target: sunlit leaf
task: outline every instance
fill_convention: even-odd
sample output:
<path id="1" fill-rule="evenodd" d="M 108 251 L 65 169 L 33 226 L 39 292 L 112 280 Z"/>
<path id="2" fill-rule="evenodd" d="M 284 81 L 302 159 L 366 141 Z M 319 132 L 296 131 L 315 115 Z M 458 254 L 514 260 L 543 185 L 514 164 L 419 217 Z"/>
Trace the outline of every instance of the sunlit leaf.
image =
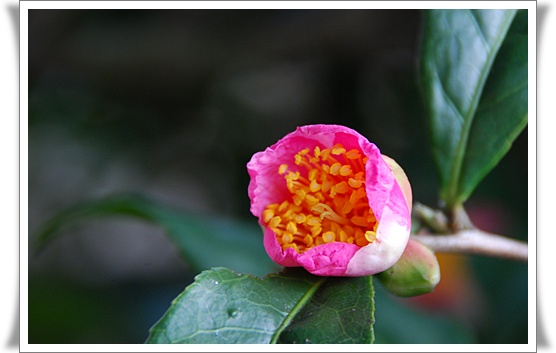
<path id="1" fill-rule="evenodd" d="M 249 275 L 241 275 L 224 268 L 216 268 L 201 273 L 196 278 L 195 282 L 186 288 L 184 292 L 174 300 L 170 308 L 164 316 L 151 330 L 147 343 L 271 343 L 277 340 L 280 332 L 312 296 L 325 279 L 312 276 L 301 277 L 284 275 L 269 275 L 262 279 Z"/>
<path id="2" fill-rule="evenodd" d="M 372 343 L 373 336 L 372 331 L 374 308 L 374 294 L 371 277 L 351 278 L 337 278 L 313 276 L 301 269 L 289 269 L 279 274 L 271 274 L 261 279 L 250 275 L 241 275 L 224 268 L 216 268 L 201 273 L 191 285 L 174 301 L 165 315 L 151 330 L 147 343 Z"/>

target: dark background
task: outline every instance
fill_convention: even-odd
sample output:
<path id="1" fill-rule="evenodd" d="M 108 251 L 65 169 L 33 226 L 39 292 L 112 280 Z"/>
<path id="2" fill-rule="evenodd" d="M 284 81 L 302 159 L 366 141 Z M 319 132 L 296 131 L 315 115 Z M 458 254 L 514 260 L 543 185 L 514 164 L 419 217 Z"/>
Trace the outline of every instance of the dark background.
<path id="1" fill-rule="evenodd" d="M 52 216 L 76 203 L 124 192 L 140 193 L 164 205 L 181 209 L 184 213 L 225 216 L 252 221 L 247 194 L 248 177 L 245 166 L 252 154 L 269 146 L 301 124 L 336 123 L 355 128 L 403 167 L 412 183 L 414 200 L 436 207 L 438 181 L 428 145 L 427 128 L 418 82 L 418 59 L 421 11 L 410 10 L 29 10 L 29 220 L 30 238 Z M 150 328 L 197 273 L 192 272 L 159 227 L 134 220 L 117 218 L 90 221 L 51 243 L 41 255 L 29 255 L 29 343 L 143 343 Z M 453 337 L 464 343 L 527 343 L 527 265 L 499 259 L 441 255 L 442 282 L 433 294 L 401 301 L 377 291 L 377 342 L 402 343 L 416 337 L 399 335 L 387 328 L 400 326 L 412 332 L 411 320 L 393 311 L 402 306 L 416 315 L 414 325 L 421 325 L 420 320 L 448 320 L 458 328 Z M 526 129 L 496 169 L 484 180 L 466 205 L 472 220 L 483 229 L 527 240 L 527 133 Z M 425 342 L 438 338 L 432 333 L 418 333 Z M 400 320 L 387 326 L 394 317 Z"/>

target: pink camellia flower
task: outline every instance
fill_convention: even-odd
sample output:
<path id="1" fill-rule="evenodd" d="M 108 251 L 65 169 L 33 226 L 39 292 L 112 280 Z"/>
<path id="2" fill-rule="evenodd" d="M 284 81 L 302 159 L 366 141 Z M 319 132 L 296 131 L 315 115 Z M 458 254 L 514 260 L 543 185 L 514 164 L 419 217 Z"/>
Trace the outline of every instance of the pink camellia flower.
<path id="1" fill-rule="evenodd" d="M 315 275 L 328 276 L 365 276 L 381 272 L 392 266 L 401 256 L 408 242 L 410 231 L 411 187 L 402 169 L 390 158 L 382 155 L 377 147 L 356 131 L 340 125 L 309 125 L 298 128 L 264 151 L 256 153 L 246 166 L 251 178 L 248 191 L 251 202 L 251 211 L 264 229 L 264 245 L 269 256 L 278 264 L 287 267 L 303 267 Z"/>

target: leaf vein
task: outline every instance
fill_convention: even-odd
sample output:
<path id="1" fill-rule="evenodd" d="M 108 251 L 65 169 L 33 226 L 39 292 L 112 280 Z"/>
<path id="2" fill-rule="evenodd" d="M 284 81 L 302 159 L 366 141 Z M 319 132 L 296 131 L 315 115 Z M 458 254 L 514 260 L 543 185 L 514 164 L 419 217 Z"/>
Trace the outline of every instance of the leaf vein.
<path id="1" fill-rule="evenodd" d="M 290 323 L 297 314 L 302 308 L 310 299 L 313 295 L 318 289 L 325 281 L 327 277 L 323 277 L 314 283 L 298 302 L 286 317 L 282 323 L 277 329 L 274 334 L 270 342 L 271 343 L 276 343 L 280 335 L 283 331 Z"/>
<path id="2" fill-rule="evenodd" d="M 435 79 L 439 82 L 439 85 L 442 91 L 442 94 L 451 109 L 459 119 L 462 124 L 464 120 L 462 112 L 458 109 L 453 100 L 444 86 L 444 84 L 442 80 L 439 76 L 438 74 L 438 70 L 434 70 Z"/>
<path id="3" fill-rule="evenodd" d="M 466 12 L 469 16 L 471 19 L 473 24 L 477 31 L 479 35 L 479 37 L 487 53 L 489 53 L 491 48 L 488 43 L 488 41 L 482 28 L 478 21 L 478 20 L 475 14 L 472 10 L 467 10 Z"/>

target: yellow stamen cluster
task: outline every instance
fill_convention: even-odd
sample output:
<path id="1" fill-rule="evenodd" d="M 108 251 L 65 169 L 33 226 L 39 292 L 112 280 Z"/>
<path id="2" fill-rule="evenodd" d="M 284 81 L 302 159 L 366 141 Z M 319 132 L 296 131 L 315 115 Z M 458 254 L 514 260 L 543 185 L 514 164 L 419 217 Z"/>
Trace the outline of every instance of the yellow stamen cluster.
<path id="1" fill-rule="evenodd" d="M 291 198 L 278 203 L 268 205 L 263 212 L 264 223 L 275 232 L 279 244 L 285 249 L 293 247 L 299 254 L 317 245 L 333 242 L 344 242 L 364 246 L 375 240 L 378 223 L 369 207 L 365 187 L 365 164 L 368 160 L 356 149 L 346 151 L 342 144 L 338 144 L 328 149 L 322 149 L 317 145 L 312 151 L 308 148 L 301 150 L 294 156 L 294 168 L 287 164 L 280 165 L 277 172 L 284 176 Z"/>

